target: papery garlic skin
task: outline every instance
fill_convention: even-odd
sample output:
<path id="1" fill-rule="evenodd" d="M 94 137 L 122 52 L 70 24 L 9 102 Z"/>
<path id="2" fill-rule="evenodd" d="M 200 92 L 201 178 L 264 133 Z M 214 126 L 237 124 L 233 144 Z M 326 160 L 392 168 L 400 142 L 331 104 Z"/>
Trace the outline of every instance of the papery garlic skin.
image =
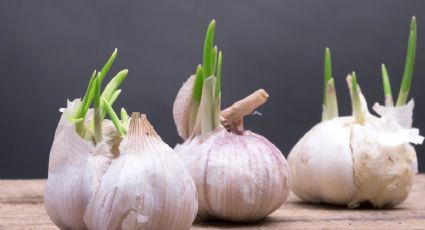
<path id="1" fill-rule="evenodd" d="M 129 133 L 123 140 L 120 146 L 120 156 L 114 160 L 102 178 L 99 186 L 91 200 L 84 217 L 85 222 L 90 230 L 111 229 L 177 229 L 189 229 L 196 216 L 197 208 L 197 194 L 195 185 L 184 165 L 168 145 L 164 143 L 156 133 L 146 134 L 145 125 L 141 123 L 140 119 L 132 117 Z"/>
<path id="2" fill-rule="evenodd" d="M 86 229 L 83 220 L 85 206 L 82 200 L 83 193 L 81 184 L 82 178 L 82 170 L 85 166 L 86 160 L 91 154 L 94 148 L 93 144 L 81 138 L 75 131 L 75 126 L 68 121 L 68 115 L 73 113 L 80 103 L 78 99 L 71 102 L 68 101 L 68 105 L 60 119 L 58 126 L 56 130 L 54 139 L 50 154 L 49 165 L 48 179 L 46 183 L 45 194 L 45 205 L 47 213 L 53 222 L 61 229 Z"/>
<path id="3" fill-rule="evenodd" d="M 195 80 L 195 75 L 192 75 L 185 81 L 179 91 L 173 104 L 173 116 L 179 136 L 186 140 L 190 135 L 189 126 L 190 110 L 192 102 L 192 93 L 193 87 Z"/>
<path id="4" fill-rule="evenodd" d="M 198 217 L 202 219 L 215 218 L 241 222 L 253 222 L 263 218 L 281 206 L 287 198 L 290 190 L 290 172 L 286 161 L 281 152 L 270 142 L 265 138 L 247 130 L 241 135 L 234 134 L 221 127 L 206 137 L 198 136 L 188 140 L 182 144 L 176 146 L 175 151 L 184 162 L 191 174 L 198 189 L 199 205 Z"/>
<path id="5" fill-rule="evenodd" d="M 406 105 L 394 107 L 386 106 L 382 106 L 377 103 L 375 103 L 373 107 L 374 111 L 382 117 L 390 117 L 394 119 L 400 126 L 407 129 L 412 127 L 413 119 L 414 101 L 412 98 Z M 412 160 L 411 165 L 414 172 L 418 174 L 418 166 L 417 155 L 415 149 L 412 145 L 406 147 L 410 155 Z"/>
<path id="6" fill-rule="evenodd" d="M 62 110 L 63 112 L 56 131 L 50 155 L 48 177 L 46 184 L 44 200 L 47 213 L 53 222 L 61 229 L 86 229 L 83 218 L 85 210 L 93 192 L 96 187 L 101 176 L 104 174 L 112 159 L 111 144 L 116 142 L 117 136 L 109 127 L 113 126 L 110 121 L 105 120 L 103 126 L 105 131 L 103 135 L 106 139 L 95 147 L 92 142 L 84 140 L 76 133 L 74 124 L 68 121 L 69 116 L 74 113 L 80 102 L 78 99 L 68 103 L 67 108 Z"/>
<path id="7" fill-rule="evenodd" d="M 322 122 L 315 126 L 301 138 L 291 151 L 288 157 L 288 162 L 291 169 L 291 175 L 293 179 L 292 189 L 297 196 L 306 201 L 317 203 L 323 202 L 341 205 L 346 205 L 354 198 L 356 189 L 353 172 L 353 165 L 352 154 L 350 144 L 352 118 L 336 118 Z"/>
<path id="8" fill-rule="evenodd" d="M 357 124 L 352 117 L 341 117 L 319 123 L 302 138 L 290 152 L 288 159 L 293 178 L 293 192 L 303 200 L 316 203 L 321 202 L 347 206 L 351 208 L 355 208 L 364 202 L 369 202 L 376 208 L 395 206 L 405 200 L 411 188 L 414 172 L 413 162 L 416 162 L 416 154 L 409 143 L 420 144 L 423 140 L 417 129 L 404 128 L 391 116 L 384 116 L 378 118 L 366 113 L 366 121 L 364 125 Z"/>

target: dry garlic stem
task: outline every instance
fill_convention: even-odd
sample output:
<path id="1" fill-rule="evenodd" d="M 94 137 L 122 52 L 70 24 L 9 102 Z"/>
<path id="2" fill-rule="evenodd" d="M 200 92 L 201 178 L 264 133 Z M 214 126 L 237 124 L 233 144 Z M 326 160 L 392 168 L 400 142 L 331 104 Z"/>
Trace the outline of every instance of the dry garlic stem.
<path id="1" fill-rule="evenodd" d="M 228 108 L 222 111 L 221 112 L 221 121 L 222 125 L 226 127 L 229 130 L 238 134 L 242 134 L 244 130 L 243 125 L 243 117 L 250 114 L 257 108 L 266 102 L 269 96 L 267 92 L 263 89 L 259 89 L 253 93 L 242 100 L 238 101 Z"/>

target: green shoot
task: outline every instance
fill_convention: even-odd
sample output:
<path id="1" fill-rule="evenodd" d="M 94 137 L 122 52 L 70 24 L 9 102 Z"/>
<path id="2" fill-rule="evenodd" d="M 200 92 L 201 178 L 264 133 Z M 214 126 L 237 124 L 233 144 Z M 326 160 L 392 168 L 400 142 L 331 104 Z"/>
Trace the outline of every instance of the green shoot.
<path id="1" fill-rule="evenodd" d="M 76 118 L 71 117 L 68 121 L 73 124 L 77 124 L 75 125 L 79 124 L 83 124 L 83 120 L 84 122 L 85 118 Z"/>
<path id="2" fill-rule="evenodd" d="M 211 74 L 215 76 L 216 74 L 217 60 L 218 50 L 217 46 L 214 46 L 212 53 L 212 67 L 213 73 Z"/>
<path id="3" fill-rule="evenodd" d="M 80 136 L 84 136 L 85 129 L 84 124 L 85 117 L 87 113 L 89 107 L 93 99 L 94 93 L 94 82 L 96 78 L 96 70 L 95 70 L 92 75 L 84 97 L 77 110 L 73 117 L 75 120 L 76 131 Z"/>
<path id="4" fill-rule="evenodd" d="M 123 108 L 121 108 L 121 120 L 122 126 L 126 129 L 128 126 L 128 121 L 129 117 L 125 109 Z"/>
<path id="5" fill-rule="evenodd" d="M 335 89 L 334 80 L 332 76 L 332 72 L 331 53 L 329 48 L 325 48 L 324 63 L 324 85 L 323 104 L 322 121 L 331 119 L 335 117 L 338 117 L 338 109 L 336 93 Z"/>
<path id="6" fill-rule="evenodd" d="M 192 100 L 191 109 L 188 120 L 188 130 L 190 135 L 200 132 L 204 134 L 213 130 L 220 124 L 220 112 L 221 78 L 222 54 L 214 44 L 215 24 L 215 20 L 212 20 L 209 25 L 205 37 L 203 55 L 203 65 L 198 65 L 197 69 L 192 94 Z"/>
<path id="7" fill-rule="evenodd" d="M 217 66 L 216 75 L 217 80 L 216 78 L 215 94 L 215 98 L 216 98 L 220 95 L 221 89 L 221 78 L 222 60 L 222 54 L 221 50 L 218 54 Z"/>
<path id="8" fill-rule="evenodd" d="M 115 91 L 112 95 L 108 103 L 112 106 L 117 99 L 120 94 L 122 90 L 120 89 L 119 89 Z M 101 104 L 101 115 L 102 119 L 104 119 L 106 115 L 107 111 L 106 112 L 106 108 L 104 108 Z"/>
<path id="9" fill-rule="evenodd" d="M 326 106 L 327 104 L 327 90 L 329 81 L 332 79 L 332 71 L 331 56 L 330 49 L 328 48 L 325 49 L 324 64 L 324 88 L 323 105 Z"/>
<path id="10" fill-rule="evenodd" d="M 322 121 L 327 120 L 329 120 L 335 117 L 338 117 L 338 109 L 336 93 L 334 84 L 334 80 L 332 77 L 328 82 L 326 90 L 327 104 L 322 106 L 325 108 L 323 108 Z"/>
<path id="11" fill-rule="evenodd" d="M 351 95 L 352 103 L 353 114 L 356 122 L 360 124 L 364 124 L 365 119 L 362 110 L 361 106 L 360 91 L 357 81 L 357 78 L 355 72 L 353 71 L 351 75 L 351 87 L 350 91 Z"/>
<path id="12" fill-rule="evenodd" d="M 74 116 L 76 118 L 84 118 L 92 101 L 93 97 L 93 84 L 96 77 L 96 70 L 95 70 L 92 75 L 90 79 L 89 84 L 87 88 L 84 96 L 81 103 L 78 108 L 77 111 Z"/>
<path id="13" fill-rule="evenodd" d="M 100 83 L 102 84 L 104 78 L 110 69 L 116 58 L 117 54 L 117 49 L 115 49 L 106 63 L 99 73 Z"/>
<path id="14" fill-rule="evenodd" d="M 204 80 L 204 83 L 202 93 L 202 97 L 199 109 L 201 114 L 200 118 L 201 126 L 201 132 L 202 134 L 206 134 L 214 130 L 215 129 L 214 124 L 214 113 L 213 109 L 214 101 L 213 97 L 214 93 L 213 89 L 215 84 L 215 76 L 211 76 Z"/>
<path id="15" fill-rule="evenodd" d="M 102 122 L 100 106 L 100 78 L 98 77 L 97 76 L 95 82 L 94 101 L 93 99 L 94 109 L 93 119 L 94 129 L 94 137 L 95 143 L 99 143 L 102 139 L 102 128 L 101 126 Z"/>
<path id="16" fill-rule="evenodd" d="M 194 101 L 198 101 L 198 103 L 201 99 L 202 94 L 203 76 L 203 69 L 201 65 L 198 65 L 197 70 L 196 68 L 196 73 L 194 85 L 193 89 L 192 98 Z"/>
<path id="17" fill-rule="evenodd" d="M 201 65 L 198 65 L 196 72 L 195 80 L 193 89 L 192 98 L 192 103 L 191 110 L 189 116 L 189 121 L 188 125 L 189 133 L 192 133 L 193 128 L 195 124 L 197 115 L 198 113 L 199 106 L 201 101 L 203 84 L 204 81 L 203 76 L 203 69 Z"/>
<path id="18" fill-rule="evenodd" d="M 389 77 L 388 72 L 384 63 L 383 65 L 382 63 L 381 68 L 382 78 L 384 91 L 385 101 L 385 106 L 394 106 L 393 101 L 391 86 Z"/>
<path id="19" fill-rule="evenodd" d="M 208 78 L 209 76 L 213 75 L 213 68 L 214 60 L 212 60 L 213 56 L 213 47 L 215 28 L 215 20 L 212 20 L 209 25 L 206 34 L 204 45 L 203 66 L 204 79 Z"/>
<path id="20" fill-rule="evenodd" d="M 102 107 L 106 108 L 107 111 L 117 131 L 120 136 L 124 136 L 126 133 L 126 128 L 124 128 L 121 122 L 115 112 L 111 106 L 105 98 L 101 98 Z"/>
<path id="21" fill-rule="evenodd" d="M 120 87 L 122 83 L 125 79 L 127 77 L 128 71 L 129 70 L 125 69 L 116 74 L 106 86 L 104 90 L 101 95 L 101 97 L 105 98 L 109 102 L 114 92 Z"/>
<path id="22" fill-rule="evenodd" d="M 406 104 L 408 97 L 408 96 L 410 89 L 414 66 L 416 53 L 416 44 L 417 32 L 416 17 L 412 17 L 410 28 L 408 44 L 406 59 L 403 77 L 397 101 L 396 106 L 402 106 Z"/>

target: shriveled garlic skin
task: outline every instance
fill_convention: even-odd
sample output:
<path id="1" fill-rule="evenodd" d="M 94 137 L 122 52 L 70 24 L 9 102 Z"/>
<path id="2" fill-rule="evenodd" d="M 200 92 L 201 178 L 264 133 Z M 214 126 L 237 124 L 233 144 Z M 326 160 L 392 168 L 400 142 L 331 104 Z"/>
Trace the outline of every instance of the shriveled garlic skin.
<path id="1" fill-rule="evenodd" d="M 83 219 L 86 207 L 99 178 L 103 175 L 110 163 L 112 157 L 110 144 L 116 142 L 117 135 L 110 131 L 111 121 L 105 121 L 102 125 L 105 131 L 103 134 L 105 141 L 100 143 L 95 147 L 92 142 L 87 141 L 81 138 L 75 131 L 75 126 L 68 121 L 68 116 L 74 113 L 80 102 L 77 98 L 72 102 L 68 102 L 68 107 L 64 109 L 56 131 L 50 155 L 48 177 L 46 184 L 44 200 L 47 213 L 54 223 L 61 229 L 86 229 Z"/>
<path id="2" fill-rule="evenodd" d="M 175 147 L 175 151 L 184 162 L 190 172 L 198 190 L 199 203 L 198 218 L 203 219 L 221 219 L 240 222 L 252 222 L 264 218 L 283 204 L 287 198 L 290 191 L 290 172 L 286 161 L 281 152 L 270 142 L 266 138 L 246 130 L 241 136 L 231 133 L 221 127 L 206 137 L 198 136 L 188 140 L 182 144 Z"/>
<path id="3" fill-rule="evenodd" d="M 374 104 L 373 109 L 382 117 L 391 117 L 402 127 L 408 129 L 408 128 L 412 128 L 413 119 L 411 118 L 413 117 L 414 101 L 412 98 L 406 105 L 394 107 L 384 106 L 382 106 L 377 103 Z M 412 145 L 409 145 L 407 150 L 411 156 L 412 162 L 411 162 L 414 173 L 418 173 L 418 166 L 417 155 L 415 149 Z"/>
<path id="4" fill-rule="evenodd" d="M 347 206 L 351 208 L 355 208 L 364 202 L 369 202 L 376 208 L 395 206 L 405 200 L 411 188 L 415 168 L 416 156 L 413 147 L 408 143 L 420 144 L 423 140 L 417 129 L 403 128 L 394 117 L 382 115 L 381 119 L 366 113 L 366 121 L 364 125 L 355 124 L 353 117 L 341 117 L 319 123 L 303 136 L 291 151 L 288 158 L 293 178 L 293 190 L 295 194 L 305 201 L 317 203 L 321 202 Z"/>
<path id="5" fill-rule="evenodd" d="M 162 141 L 156 133 L 145 134 L 145 129 L 132 117 L 129 134 L 123 140 L 120 146 L 120 156 L 114 160 L 102 178 L 99 186 L 92 198 L 87 209 L 84 219 L 88 228 L 93 230 L 120 229 L 148 229 L 163 230 L 174 229 L 178 230 L 189 229 L 196 216 L 197 208 L 197 194 L 195 185 L 188 172 L 179 158 L 175 155 L 170 147 Z"/>

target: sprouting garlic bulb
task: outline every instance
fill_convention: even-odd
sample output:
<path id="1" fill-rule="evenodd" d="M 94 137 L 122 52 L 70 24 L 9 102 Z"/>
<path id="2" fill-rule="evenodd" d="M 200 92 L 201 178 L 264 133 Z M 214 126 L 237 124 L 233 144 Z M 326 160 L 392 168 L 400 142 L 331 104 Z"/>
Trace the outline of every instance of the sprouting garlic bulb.
<path id="1" fill-rule="evenodd" d="M 204 47 L 204 64 L 197 67 L 196 74 L 190 77 L 183 85 L 178 93 L 173 106 L 173 114 L 178 133 L 185 142 L 175 147 L 175 152 L 183 161 L 190 172 L 198 190 L 199 204 L 198 215 L 199 219 L 220 219 L 241 222 L 253 222 L 265 217 L 281 206 L 287 198 L 290 190 L 290 172 L 286 161 L 282 153 L 272 143 L 262 136 L 243 129 L 243 117 L 250 114 L 267 100 L 268 94 L 262 89 L 235 103 L 229 108 L 221 111 L 221 74 L 222 54 L 213 43 L 215 24 L 214 19 L 209 25 L 206 35 Z"/>
<path id="2" fill-rule="evenodd" d="M 80 105 L 80 100 L 78 99 L 68 103 L 67 108 L 62 110 L 63 114 L 57 127 L 50 155 L 49 164 L 48 178 L 45 191 L 45 205 L 48 215 L 56 225 L 62 229 L 86 229 L 83 219 L 85 210 L 93 191 L 109 164 L 113 155 L 111 151 L 119 138 L 114 130 L 113 126 L 110 121 L 104 120 L 103 125 L 103 141 L 99 143 L 95 146 L 93 142 L 85 140 L 76 133 L 75 125 L 69 122 L 70 116 L 75 113 L 76 108 Z"/>
<path id="3" fill-rule="evenodd" d="M 399 114 L 389 115 L 383 107 L 375 104 L 374 109 L 381 117 L 375 117 L 368 112 L 366 102 L 358 87 L 354 76 L 348 76 L 348 82 L 354 82 L 355 87 L 351 86 L 353 102 L 354 116 L 344 117 L 336 117 L 320 122 L 302 137 L 290 152 L 288 159 L 293 179 L 292 188 L 295 194 L 305 201 L 317 203 L 321 202 L 347 206 L 354 208 L 365 202 L 369 202 L 376 208 L 395 206 L 406 199 L 411 188 L 416 163 L 416 153 L 409 143 L 422 144 L 423 137 L 419 136 L 419 131 L 400 124 L 411 124 L 413 106 L 413 102 L 392 112 L 401 112 L 405 115 Z"/>
<path id="4" fill-rule="evenodd" d="M 84 218 L 88 228 L 94 230 L 103 229 L 153 229 L 158 230 L 165 229 L 189 229 L 196 216 L 198 204 L 196 188 L 187 169 L 169 146 L 162 141 L 147 120 L 145 116 L 138 113 L 133 113 L 130 123 L 128 134 L 123 139 L 120 145 L 120 155 L 114 160 L 101 179 L 100 183 L 87 208 Z"/>
<path id="5" fill-rule="evenodd" d="M 241 135 L 232 133 L 221 127 L 205 137 L 198 136 L 188 140 L 182 144 L 176 146 L 175 151 L 185 163 L 191 174 L 198 190 L 199 204 L 198 215 L 200 219 L 223 219 L 232 221 L 251 222 L 264 218 L 283 204 L 287 198 L 290 190 L 290 178 L 287 163 L 282 154 L 270 141 L 259 135 L 249 131 L 244 131 Z"/>

